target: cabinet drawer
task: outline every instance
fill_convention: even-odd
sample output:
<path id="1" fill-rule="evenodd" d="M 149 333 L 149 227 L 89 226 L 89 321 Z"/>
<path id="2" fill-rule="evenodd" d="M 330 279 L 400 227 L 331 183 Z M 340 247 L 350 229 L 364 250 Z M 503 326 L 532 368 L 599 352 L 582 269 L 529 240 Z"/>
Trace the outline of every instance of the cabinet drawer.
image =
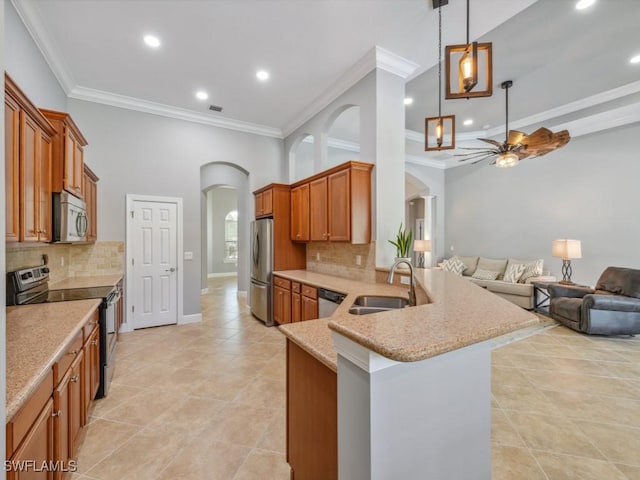
<path id="1" fill-rule="evenodd" d="M 274 285 L 285 289 L 290 290 L 291 288 L 291 281 L 280 277 L 274 276 Z"/>
<path id="2" fill-rule="evenodd" d="M 302 295 L 308 297 L 308 298 L 317 299 L 317 288 L 306 285 L 302 285 Z"/>
<path id="3" fill-rule="evenodd" d="M 49 371 L 46 377 L 38 386 L 31 396 L 20 410 L 14 417 L 12 421 L 8 422 L 6 426 L 7 452 L 6 458 L 10 458 L 13 453 L 18 447 L 38 417 L 43 408 L 52 395 L 53 389 L 53 371 Z"/>
<path id="4" fill-rule="evenodd" d="M 300 293 L 301 291 L 301 284 L 298 282 L 292 282 L 291 287 L 292 292 L 296 293 Z"/>
<path id="5" fill-rule="evenodd" d="M 82 348 L 83 342 L 83 332 L 81 329 L 69 344 L 57 362 L 53 366 L 53 382 L 56 387 Z"/>
<path id="6" fill-rule="evenodd" d="M 99 318 L 99 310 L 96 310 L 92 316 L 85 325 L 83 329 L 83 337 L 85 344 L 93 332 L 93 330 L 98 326 Z"/>

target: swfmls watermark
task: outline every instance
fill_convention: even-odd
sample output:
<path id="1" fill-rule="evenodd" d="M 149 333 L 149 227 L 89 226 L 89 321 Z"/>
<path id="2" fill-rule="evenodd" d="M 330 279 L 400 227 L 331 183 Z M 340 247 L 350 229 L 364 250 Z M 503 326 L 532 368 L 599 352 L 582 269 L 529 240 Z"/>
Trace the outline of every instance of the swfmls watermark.
<path id="1" fill-rule="evenodd" d="M 4 463 L 4 471 L 23 472 L 62 472 L 64 473 L 77 471 L 77 463 L 74 459 L 67 462 L 63 461 L 50 461 L 46 460 L 42 461 L 30 460 L 6 460 Z"/>

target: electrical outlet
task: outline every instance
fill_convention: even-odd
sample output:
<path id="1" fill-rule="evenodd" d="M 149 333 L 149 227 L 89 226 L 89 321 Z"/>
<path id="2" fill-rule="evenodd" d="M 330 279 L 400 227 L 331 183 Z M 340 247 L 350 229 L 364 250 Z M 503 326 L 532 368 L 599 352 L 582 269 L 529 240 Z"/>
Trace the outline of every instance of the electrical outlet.
<path id="1" fill-rule="evenodd" d="M 407 276 L 402 275 L 401 277 L 400 275 L 400 283 L 406 285 L 410 285 L 410 278 Z"/>
<path id="2" fill-rule="evenodd" d="M 192 260 L 193 258 L 193 252 L 189 251 L 185 251 L 184 254 L 184 260 Z"/>
<path id="3" fill-rule="evenodd" d="M 454 247 L 452 244 L 450 247 L 450 251 L 454 252 L 452 251 L 454 251 Z"/>
<path id="4" fill-rule="evenodd" d="M 360 266 L 362 263 L 362 256 L 360 255 L 356 255 L 356 265 Z"/>
<path id="5" fill-rule="evenodd" d="M 319 263 L 320 259 L 320 254 L 318 251 L 316 254 L 316 261 L 318 261 Z"/>

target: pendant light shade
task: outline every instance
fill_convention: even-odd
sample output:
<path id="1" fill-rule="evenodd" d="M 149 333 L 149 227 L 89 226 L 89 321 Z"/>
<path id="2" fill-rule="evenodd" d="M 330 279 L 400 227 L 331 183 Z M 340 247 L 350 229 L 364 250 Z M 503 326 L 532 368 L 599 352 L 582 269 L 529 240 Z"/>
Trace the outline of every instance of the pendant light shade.
<path id="1" fill-rule="evenodd" d="M 493 92 L 492 85 L 492 43 L 485 43 L 469 42 L 469 0 L 467 0 L 467 43 L 462 45 L 453 45 L 447 46 L 445 55 L 446 63 L 446 85 L 445 98 L 450 99 L 491 96 Z"/>
<path id="2" fill-rule="evenodd" d="M 425 151 L 437 151 L 455 148 L 455 115 L 442 116 L 442 96 L 442 9 L 443 3 L 438 6 L 439 12 L 439 27 L 438 60 L 438 116 L 425 118 Z M 434 0 L 434 9 L 436 7 Z"/>

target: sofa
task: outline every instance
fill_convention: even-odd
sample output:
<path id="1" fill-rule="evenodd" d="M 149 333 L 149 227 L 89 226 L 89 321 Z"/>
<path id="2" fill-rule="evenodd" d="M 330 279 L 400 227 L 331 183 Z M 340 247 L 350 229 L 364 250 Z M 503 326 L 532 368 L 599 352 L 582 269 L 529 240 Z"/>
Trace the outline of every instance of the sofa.
<path id="1" fill-rule="evenodd" d="M 533 281 L 540 280 L 553 281 L 556 277 L 542 277 L 543 260 L 524 260 L 508 258 L 504 259 L 496 259 L 474 256 L 461 256 L 457 255 L 441 263 L 441 269 L 460 275 L 464 278 L 498 295 L 523 308 L 531 310 L 535 304 Z M 457 269 L 448 268 L 447 262 L 456 263 L 455 259 L 459 260 L 465 267 L 461 272 Z M 505 276 L 506 270 L 517 272 L 506 280 Z M 479 272 L 492 272 L 493 275 L 484 275 Z M 520 272 L 519 277 L 516 273 Z"/>
<path id="2" fill-rule="evenodd" d="M 617 267 L 608 267 L 601 275 L 594 289 L 578 285 L 550 284 L 548 289 L 550 296 L 550 316 L 571 329 L 588 334 L 615 335 L 634 335 L 640 333 L 640 270 Z"/>

